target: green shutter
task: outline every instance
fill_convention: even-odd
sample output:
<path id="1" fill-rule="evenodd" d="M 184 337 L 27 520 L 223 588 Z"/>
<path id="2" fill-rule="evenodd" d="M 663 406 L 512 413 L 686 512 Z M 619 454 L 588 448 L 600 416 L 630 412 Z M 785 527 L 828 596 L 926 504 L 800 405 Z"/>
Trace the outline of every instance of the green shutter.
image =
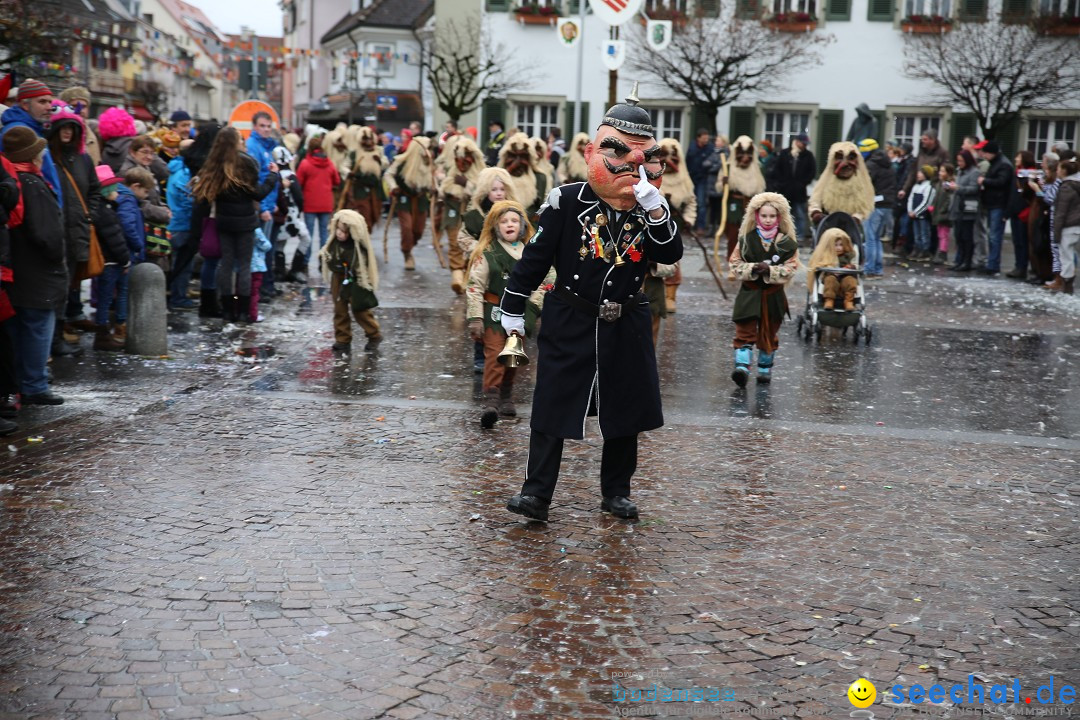
<path id="1" fill-rule="evenodd" d="M 886 124 L 887 122 L 887 113 L 883 110 L 878 111 L 871 111 L 877 121 L 877 137 L 875 138 L 879 143 L 879 144 L 883 149 L 889 138 L 889 131 Z"/>
<path id="2" fill-rule="evenodd" d="M 960 151 L 965 136 L 978 134 L 978 127 L 976 119 L 973 113 L 953 113 L 950 126 L 949 145 L 947 149 L 951 152 L 953 156 Z"/>
<path id="3" fill-rule="evenodd" d="M 1029 0 L 1003 0 L 1002 9 L 1002 23 L 1021 23 L 1026 21 L 1030 15 L 1030 4 Z"/>
<path id="4" fill-rule="evenodd" d="M 877 21 L 892 22 L 895 9 L 895 0 L 869 0 L 868 5 L 868 20 L 873 21 Z"/>
<path id="5" fill-rule="evenodd" d="M 815 151 L 819 173 L 823 171 L 828 161 L 828 151 L 832 144 L 843 139 L 843 110 L 823 110 L 818 110 L 817 145 Z"/>
<path id="6" fill-rule="evenodd" d="M 1020 116 L 1016 115 L 1006 120 L 996 116 L 993 121 L 991 130 L 988 134 L 990 138 L 996 141 L 1003 155 L 1011 162 L 1020 147 L 1019 135 L 1020 125 Z"/>
<path id="7" fill-rule="evenodd" d="M 504 129 L 509 129 L 506 123 L 507 103 L 504 99 L 488 98 L 483 103 L 481 113 L 481 127 L 486 129 L 492 121 L 497 120 L 503 123 Z"/>
<path id="8" fill-rule="evenodd" d="M 695 138 L 698 130 L 702 128 L 706 129 L 712 134 L 716 134 L 716 119 L 715 114 L 708 109 L 698 105 L 692 107 L 691 120 L 691 125 L 686 135 L 688 139 Z"/>
<path id="9" fill-rule="evenodd" d="M 736 5 L 736 14 L 739 19 L 746 19 L 757 18 L 760 13 L 760 0 L 737 0 Z M 718 6 L 719 4 L 717 0 L 712 0 L 717 7 L 717 11 L 710 17 L 716 17 L 718 14 Z M 699 3 L 699 7 L 705 8 L 703 4 Z"/>
<path id="10" fill-rule="evenodd" d="M 485 7 L 488 12 L 507 11 L 510 9 L 510 4 L 509 0 L 485 0 Z"/>
<path id="11" fill-rule="evenodd" d="M 959 14 L 959 19 L 967 21 L 982 21 L 986 19 L 987 13 L 987 4 L 986 0 L 961 0 Z"/>
<path id="12" fill-rule="evenodd" d="M 744 135 L 754 138 L 756 134 L 755 129 L 756 116 L 754 107 L 738 107 L 732 106 L 730 109 L 730 140 L 733 141 L 739 136 Z"/>
<path id="13" fill-rule="evenodd" d="M 589 103 L 583 100 L 581 104 L 581 113 L 582 117 L 574 119 L 575 107 L 575 100 L 568 100 L 565 106 L 565 114 L 563 126 L 561 127 L 568 130 L 564 134 L 565 141 L 569 143 L 574 133 L 579 132 L 589 132 L 588 126 L 589 112 Z M 570 128 L 577 128 L 571 131 Z"/>
<path id="14" fill-rule="evenodd" d="M 714 18 L 719 17 L 720 7 L 720 0 L 697 0 L 697 7 L 699 12 L 703 17 Z M 739 0 L 740 6 L 744 3 L 756 5 L 756 0 Z"/>
<path id="15" fill-rule="evenodd" d="M 849 21 L 851 18 L 851 0 L 827 0 L 825 20 Z"/>

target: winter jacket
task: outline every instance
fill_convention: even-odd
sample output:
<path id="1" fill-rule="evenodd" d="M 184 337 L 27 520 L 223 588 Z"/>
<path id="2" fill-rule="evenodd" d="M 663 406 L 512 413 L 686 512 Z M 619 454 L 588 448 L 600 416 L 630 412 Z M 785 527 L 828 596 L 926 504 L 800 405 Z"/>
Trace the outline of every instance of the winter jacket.
<path id="1" fill-rule="evenodd" d="M 977 218 L 978 212 L 976 206 L 969 210 L 964 209 L 964 200 L 977 200 L 979 196 L 978 178 L 980 174 L 977 167 L 969 167 L 960 171 L 956 179 L 957 187 L 951 199 L 950 218 L 955 224 L 962 221 L 972 221 Z"/>
<path id="2" fill-rule="evenodd" d="M 194 201 L 191 195 L 189 186 L 191 178 L 191 172 L 181 157 L 175 157 L 169 164 L 170 176 L 166 188 L 166 203 L 173 214 L 167 228 L 170 232 L 189 232 Z"/>
<path id="3" fill-rule="evenodd" d="M 875 208 L 892 208 L 897 198 L 897 179 L 891 162 L 885 153 L 880 150 L 874 150 L 866 159 L 866 164 L 873 186 L 875 194 Z"/>
<path id="4" fill-rule="evenodd" d="M 261 224 L 259 217 L 260 210 L 258 204 L 276 187 L 279 177 L 278 173 L 270 173 L 262 183 L 257 182 L 257 166 L 253 158 L 245 153 L 241 153 L 239 162 L 246 163 L 244 170 L 251 188 L 231 187 L 214 199 L 216 224 L 218 231 L 230 233 L 243 233 L 252 231 Z M 201 238 L 203 220 L 210 216 L 211 209 L 209 201 L 196 202 L 193 209 L 190 229 L 192 241 L 198 242 Z"/>
<path id="5" fill-rule="evenodd" d="M 156 182 L 149 188 L 150 192 L 147 199 L 143 200 L 140 205 L 146 222 L 158 225 L 165 225 L 170 222 L 169 210 L 162 202 L 158 183 Z M 122 165 L 118 175 L 122 177 L 130 168 L 140 167 L 130 155 Z M 152 175 L 154 170 L 150 168 Z"/>
<path id="6" fill-rule="evenodd" d="M 0 163 L 0 266 L 10 267 L 10 237 L 7 225 L 9 221 L 11 211 L 15 209 L 20 199 L 20 191 L 14 175 L 9 173 L 5 164 L 7 159 L 4 159 L 4 163 Z"/>
<path id="7" fill-rule="evenodd" d="M 945 188 L 944 183 L 938 182 L 936 188 L 936 193 L 932 207 L 931 221 L 935 226 L 952 226 L 951 214 L 952 200 L 956 190 Z"/>
<path id="8" fill-rule="evenodd" d="M 19 105 L 6 109 L 0 117 L 0 152 L 3 148 L 3 135 L 12 128 L 18 126 L 24 126 L 30 128 L 37 136 L 42 138 L 46 137 L 44 126 L 36 121 L 31 115 Z M 46 150 L 43 165 L 41 169 L 43 176 L 51 188 L 58 192 L 60 187 L 58 171 L 48 150 Z M 58 201 L 62 208 L 63 202 L 63 197 L 58 195 Z"/>
<path id="9" fill-rule="evenodd" d="M 907 174 L 903 189 L 906 193 L 910 193 L 916 182 L 915 177 L 918 169 L 926 165 L 931 165 L 937 171 L 942 164 L 949 162 L 949 156 L 947 151 L 936 141 L 934 149 L 927 151 L 920 146 L 916 160 L 908 167 Z"/>
<path id="10" fill-rule="evenodd" d="M 928 218 L 929 213 L 928 208 L 934 203 L 935 193 L 934 185 L 929 181 L 922 181 L 913 186 L 910 194 L 908 198 L 908 212 L 914 215 L 915 219 Z"/>
<path id="11" fill-rule="evenodd" d="M 266 253 L 272 249 L 273 245 L 263 232 L 261 228 L 256 228 L 254 232 L 255 239 L 250 269 L 252 273 L 258 272 L 263 273 L 267 272 L 266 257 Z"/>
<path id="12" fill-rule="evenodd" d="M 1080 226 L 1080 174 L 1074 174 L 1065 179 L 1061 184 L 1058 190 L 1054 206 L 1054 229 L 1053 242 L 1060 244 L 1061 242 L 1063 229 Z"/>
<path id="13" fill-rule="evenodd" d="M 35 173 L 18 171 L 18 179 L 21 186 L 24 206 L 24 221 L 10 232 L 13 282 L 6 288 L 13 306 L 47 310 L 62 310 L 68 294 L 68 275 L 65 253 L 64 221 L 57 195 L 42 176 Z"/>
<path id="14" fill-rule="evenodd" d="M 106 264 L 113 264 L 127 267 L 130 261 L 130 253 L 126 239 L 118 217 L 116 204 L 103 200 L 101 201 L 94 216 L 94 223 Z"/>
<path id="15" fill-rule="evenodd" d="M 1007 207 L 1014 183 L 1014 170 L 1012 164 L 1002 153 L 998 153 L 990 163 L 985 175 L 982 187 L 982 202 L 985 209 L 1003 209 Z"/>
<path id="16" fill-rule="evenodd" d="M 128 136 L 124 137 L 114 137 L 109 139 L 104 142 L 104 147 L 102 151 L 102 163 L 110 167 L 117 176 L 122 176 L 121 167 L 130 156 L 129 148 L 134 136 Z"/>
<path id="17" fill-rule="evenodd" d="M 808 148 L 794 155 L 791 148 L 785 148 L 779 154 L 773 169 L 773 176 L 771 184 L 777 192 L 785 197 L 791 204 L 804 204 L 808 201 L 807 187 L 816 177 L 816 162 L 813 154 Z"/>
<path id="18" fill-rule="evenodd" d="M 246 152 L 255 159 L 259 167 L 258 181 L 263 184 L 270 172 L 269 165 L 273 161 L 272 152 L 279 144 L 273 137 L 263 138 L 253 131 L 246 141 Z M 260 204 L 260 212 L 273 212 L 277 201 L 278 188 L 275 183 L 274 188 L 263 198 Z"/>
<path id="19" fill-rule="evenodd" d="M 696 184 L 706 182 L 709 174 L 712 169 L 719 166 L 719 160 L 715 146 L 710 140 L 704 147 L 699 147 L 696 141 L 691 144 L 686 154 L 686 167 L 692 181 Z"/>
<path id="20" fill-rule="evenodd" d="M 116 214 L 130 254 L 130 260 L 134 264 L 146 261 L 145 243 L 146 235 L 145 221 L 141 209 L 141 203 L 127 186 L 119 183 L 116 203 Z"/>
<path id="21" fill-rule="evenodd" d="M 301 163 L 296 174 L 303 191 L 304 201 L 303 209 L 305 213 L 326 213 L 334 211 L 334 203 L 333 190 L 341 181 L 339 173 L 332 163 L 321 151 L 307 155 Z"/>
<path id="22" fill-rule="evenodd" d="M 81 118 L 70 113 L 61 112 L 54 115 L 49 132 L 51 150 L 57 169 L 63 194 L 63 206 L 65 219 L 66 257 L 70 269 L 78 262 L 85 262 L 89 259 L 90 227 L 101 201 L 99 190 L 100 186 L 92 160 L 85 152 L 86 129 Z M 60 146 L 57 137 L 59 130 L 66 126 L 72 127 L 75 133 L 72 142 L 65 146 Z M 74 181 L 75 188 L 69 178 L 69 174 Z"/>

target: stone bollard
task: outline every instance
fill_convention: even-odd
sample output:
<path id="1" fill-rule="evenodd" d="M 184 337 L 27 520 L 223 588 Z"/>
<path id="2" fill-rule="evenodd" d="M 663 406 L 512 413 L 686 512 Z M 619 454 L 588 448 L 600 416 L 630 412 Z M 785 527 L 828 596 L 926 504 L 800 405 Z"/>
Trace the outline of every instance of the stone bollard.
<path id="1" fill-rule="evenodd" d="M 165 275 L 161 268 L 152 263 L 141 263 L 129 269 L 129 312 L 125 352 L 145 356 L 161 356 L 167 354 L 167 328 L 166 281 Z"/>

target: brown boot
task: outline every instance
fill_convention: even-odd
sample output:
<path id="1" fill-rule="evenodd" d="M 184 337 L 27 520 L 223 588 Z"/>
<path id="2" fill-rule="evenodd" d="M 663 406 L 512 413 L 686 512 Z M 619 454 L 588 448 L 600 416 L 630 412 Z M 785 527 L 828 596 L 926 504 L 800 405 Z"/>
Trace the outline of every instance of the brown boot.
<path id="1" fill-rule="evenodd" d="M 70 325 L 65 325 L 62 330 L 62 336 L 64 341 L 70 344 L 78 344 L 81 335 L 73 329 Z"/>
<path id="2" fill-rule="evenodd" d="M 93 347 L 94 351 L 108 351 L 113 352 L 124 350 L 124 343 L 112 335 L 108 327 L 104 326 L 99 326 L 97 330 Z"/>
<path id="3" fill-rule="evenodd" d="M 1054 292 L 1062 292 L 1065 286 L 1065 282 L 1060 274 L 1056 274 L 1053 281 L 1044 285 L 1044 289 Z"/>
<path id="4" fill-rule="evenodd" d="M 480 423 L 483 428 L 488 429 L 493 427 L 498 419 L 499 411 L 499 388 L 490 388 L 485 391 L 485 398 Z"/>
<path id="5" fill-rule="evenodd" d="M 98 325 L 92 320 L 83 316 L 84 318 L 67 323 L 65 330 L 66 332 L 69 328 L 73 331 L 86 332 L 96 332 Z"/>
<path id="6" fill-rule="evenodd" d="M 414 271 L 416 267 L 414 258 L 411 254 L 405 254 L 404 261 L 404 269 L 408 271 Z"/>
<path id="7" fill-rule="evenodd" d="M 855 311 L 855 289 L 845 291 L 844 296 L 844 311 Z"/>
<path id="8" fill-rule="evenodd" d="M 1062 292 L 1070 295 L 1074 294 L 1074 283 L 1075 277 L 1068 279 L 1064 281 L 1064 286 Z"/>
<path id="9" fill-rule="evenodd" d="M 126 341 L 126 322 L 122 323 L 114 323 L 111 327 L 113 335 L 122 343 Z"/>
<path id="10" fill-rule="evenodd" d="M 464 270 L 452 270 L 452 278 L 451 285 L 454 292 L 459 295 L 464 294 L 466 285 Z"/>
<path id="11" fill-rule="evenodd" d="M 826 297 L 824 301 L 823 310 L 834 310 L 835 306 L 835 299 L 830 297 Z"/>
<path id="12" fill-rule="evenodd" d="M 665 295 L 666 309 L 667 313 L 672 314 L 676 313 L 676 295 L 678 287 L 677 285 L 665 285 Z"/>

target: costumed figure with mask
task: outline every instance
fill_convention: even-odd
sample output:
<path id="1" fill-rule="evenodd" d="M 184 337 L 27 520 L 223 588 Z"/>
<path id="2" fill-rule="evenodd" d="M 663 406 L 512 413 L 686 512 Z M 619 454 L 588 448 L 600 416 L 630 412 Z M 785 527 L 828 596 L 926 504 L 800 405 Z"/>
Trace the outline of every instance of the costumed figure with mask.
<path id="1" fill-rule="evenodd" d="M 578 182 L 588 182 L 588 167 L 584 157 L 584 151 L 590 140 L 588 133 L 578 133 L 573 138 L 569 147 L 560 160 L 557 171 L 558 181 L 562 184 Z"/>
<path id="2" fill-rule="evenodd" d="M 737 138 L 732 146 L 732 159 L 727 165 L 727 174 L 719 177 L 716 186 L 717 193 L 723 194 L 724 184 L 729 185 L 726 227 L 722 229 L 727 241 L 725 257 L 730 257 L 739 238 L 745 209 L 750 199 L 766 190 L 766 181 L 758 161 L 758 148 L 751 138 L 745 135 Z"/>
<path id="3" fill-rule="evenodd" d="M 818 180 L 809 200 L 808 209 L 812 222 L 816 225 L 829 213 L 842 212 L 851 215 L 861 222 L 869 218 L 874 209 L 875 194 L 868 170 L 858 147 L 852 143 L 844 141 L 832 144 L 829 151 L 828 164 Z"/>
<path id="4" fill-rule="evenodd" d="M 798 244 L 788 201 L 781 194 L 766 192 L 754 196 L 747 205 L 737 243 L 730 257 L 731 270 L 742 283 L 734 302 L 733 319 L 736 326 L 734 341 L 734 370 L 731 377 L 740 387 L 745 386 L 750 373 L 754 345 L 758 347 L 758 383 L 770 383 L 775 352 L 779 343 L 779 328 L 789 307 L 784 288 L 792 279 L 798 267 Z"/>
<path id="5" fill-rule="evenodd" d="M 535 137 L 532 140 L 535 156 L 537 169 L 546 176 L 547 186 L 548 191 L 556 186 L 555 179 L 556 169 L 549 159 L 549 148 L 547 142 L 543 138 Z"/>
<path id="6" fill-rule="evenodd" d="M 536 154 L 532 143 L 528 136 L 520 132 L 510 136 L 500 151 L 498 166 L 507 170 L 511 176 L 514 198 L 526 208 L 532 222 L 536 221 L 540 207 L 551 188 L 546 174 L 538 167 Z"/>
<path id="7" fill-rule="evenodd" d="M 661 152 L 659 158 L 665 165 L 662 190 L 680 232 L 692 232 L 697 216 L 697 202 L 693 182 L 685 166 L 685 156 L 678 140 L 668 138 L 660 141 Z M 650 263 L 650 268 L 643 288 L 649 300 L 649 305 L 652 316 L 654 345 L 658 339 L 661 319 L 668 315 L 668 304 L 674 305 L 677 289 L 682 280 L 681 263 L 671 264 Z"/>
<path id="8" fill-rule="evenodd" d="M 294 156 L 286 146 L 279 146 L 272 151 L 272 157 L 281 170 L 281 190 L 278 195 L 274 220 L 277 231 L 275 235 L 275 251 L 286 252 L 289 245 L 295 241 L 293 256 L 285 279 L 290 282 L 307 283 L 307 260 L 310 256 L 311 244 L 311 237 L 303 217 L 303 195 L 301 186 L 291 166 L 294 162 Z"/>
<path id="9" fill-rule="evenodd" d="M 564 185 L 551 191 L 541 210 L 537 232 L 525 249 L 506 286 L 500 306 L 503 329 L 524 336 L 526 302 L 554 265 L 558 276 L 553 289 L 545 297 L 537 343 L 538 356 L 528 461 L 523 489 L 508 502 L 508 510 L 544 522 L 559 475 L 564 439 L 582 439 L 588 416 L 597 416 L 603 443 L 601 470 L 602 510 L 623 518 L 637 517 L 639 511 L 629 497 L 631 478 L 636 469 L 638 434 L 663 425 L 655 352 L 650 333 L 650 312 L 641 288 L 650 263 L 675 264 L 683 252 L 680 233 L 660 189 L 664 169 L 649 112 L 637 106 L 636 87 L 625 103 L 609 108 L 586 152 L 590 181 Z"/>
<path id="10" fill-rule="evenodd" d="M 352 143 L 356 148 L 351 157 L 351 172 L 346 176 L 346 186 L 343 192 L 345 207 L 360 213 L 364 218 L 369 231 L 373 230 L 381 218 L 382 206 L 385 196 L 382 181 L 382 175 L 389 163 L 380 146 L 373 130 L 366 126 L 351 126 L 349 129 L 353 137 Z"/>
<path id="11" fill-rule="evenodd" d="M 471 194 L 475 191 L 477 178 L 485 167 L 484 156 L 474 141 L 466 135 L 457 135 L 448 140 L 439 158 L 446 158 L 446 170 L 439 187 L 439 193 L 442 200 L 443 210 L 439 230 L 447 233 L 451 277 L 451 287 L 456 294 L 465 293 L 466 277 L 466 259 L 459 242 L 459 235 Z"/>
<path id="12" fill-rule="evenodd" d="M 384 175 L 384 181 L 392 198 L 392 206 L 398 219 L 401 235 L 401 248 L 404 258 L 406 270 L 415 270 L 415 261 L 411 252 L 422 236 L 435 190 L 431 157 L 429 151 L 429 139 L 422 135 L 412 139 L 407 148 L 396 156 Z"/>

